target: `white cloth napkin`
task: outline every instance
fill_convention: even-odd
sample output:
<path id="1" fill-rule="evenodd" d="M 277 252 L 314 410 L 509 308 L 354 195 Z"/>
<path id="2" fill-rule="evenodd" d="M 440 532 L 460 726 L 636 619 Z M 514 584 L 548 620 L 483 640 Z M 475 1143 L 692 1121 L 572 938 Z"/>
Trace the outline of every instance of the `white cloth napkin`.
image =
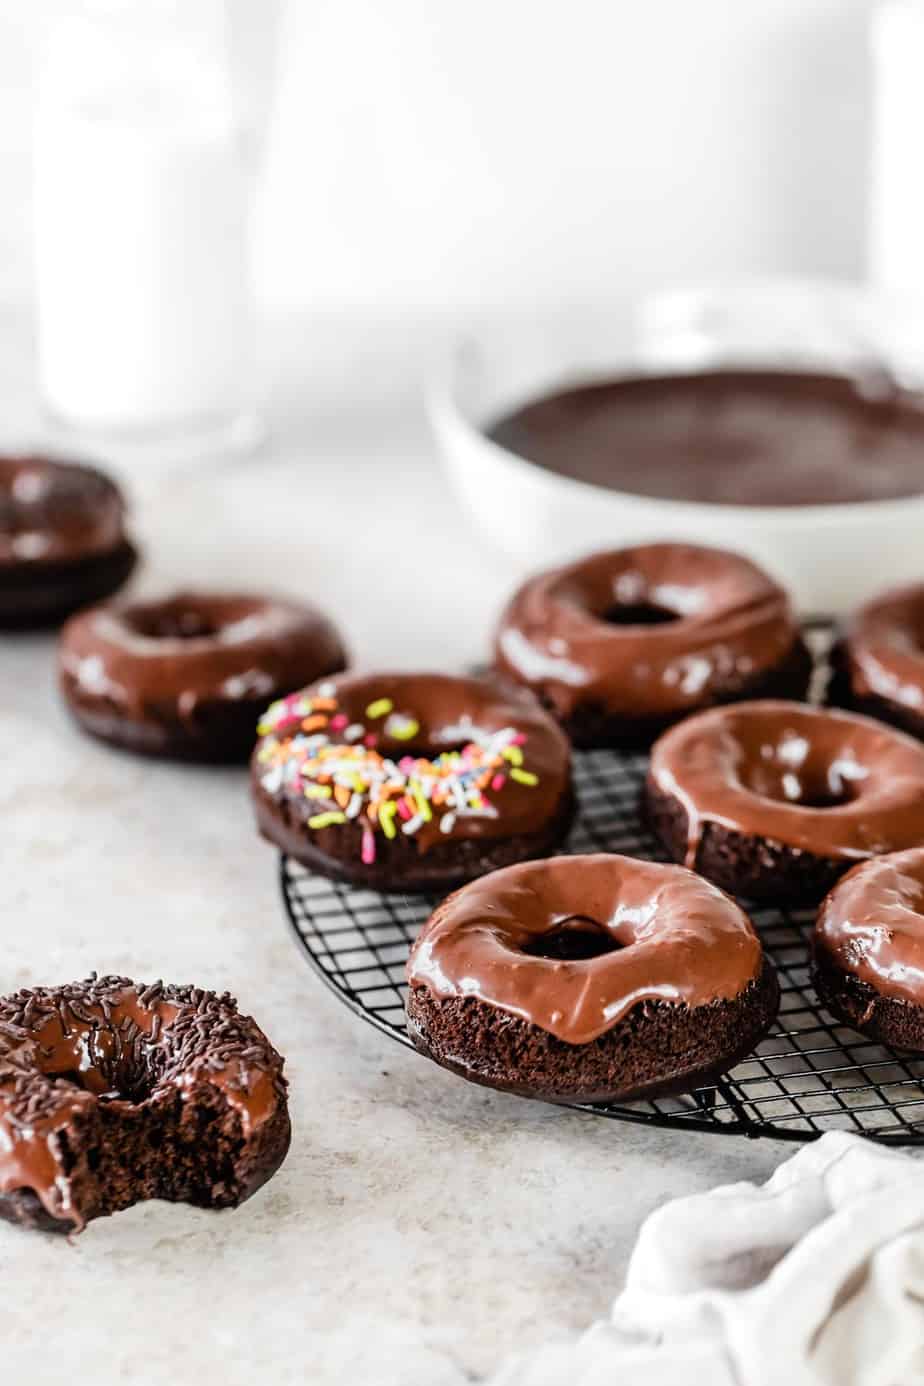
<path id="1" fill-rule="evenodd" d="M 668 1203 L 645 1220 L 630 1262 L 625 1289 L 615 1301 L 610 1319 L 596 1324 L 576 1342 L 551 1346 L 508 1364 L 492 1386 L 616 1386 L 637 1381 L 649 1386 L 677 1386 L 678 1381 L 713 1386 L 917 1386 L 924 1383 L 924 1166 L 914 1159 L 844 1133 L 829 1133 L 782 1164 L 763 1187 L 743 1182 Z"/>

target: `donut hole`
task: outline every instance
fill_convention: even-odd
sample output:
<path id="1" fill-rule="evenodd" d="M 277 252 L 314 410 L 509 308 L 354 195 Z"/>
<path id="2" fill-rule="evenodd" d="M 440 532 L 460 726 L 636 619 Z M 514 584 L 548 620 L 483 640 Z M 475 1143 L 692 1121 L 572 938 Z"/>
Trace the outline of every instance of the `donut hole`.
<path id="1" fill-rule="evenodd" d="M 836 792 L 823 785 L 803 786 L 799 797 L 796 801 L 800 806 L 815 809 L 828 809 L 841 807 L 853 801 L 856 796 L 855 792 L 845 787 Z"/>
<path id="2" fill-rule="evenodd" d="M 387 754 L 396 761 L 405 759 L 434 761 L 441 755 L 461 752 L 469 741 L 430 743 L 420 742 L 409 744 L 390 737 L 383 738 Z"/>
<path id="3" fill-rule="evenodd" d="M 471 726 L 449 728 L 446 735 L 428 735 L 427 730 L 416 724 L 416 719 L 399 714 L 394 719 L 389 716 L 381 730 L 379 748 L 390 758 L 399 763 L 406 759 L 432 762 L 444 755 L 459 754 L 472 744 L 475 728 Z M 409 721 L 413 724 L 411 737 L 395 735 L 394 725 L 407 727 Z"/>
<path id="4" fill-rule="evenodd" d="M 127 1042 L 107 1027 L 97 1027 L 82 1034 L 73 1033 L 48 1047 L 41 1055 L 40 1065 L 46 1076 L 57 1082 L 78 1088 L 100 1098 L 125 1100 L 137 1104 L 148 1100 L 161 1075 L 162 1061 L 159 1065 L 155 1059 L 162 1060 L 163 1050 L 151 1048 L 138 1040 Z"/>
<path id="5" fill-rule="evenodd" d="M 151 1095 L 156 1081 L 153 1074 L 121 1065 L 85 1070 L 72 1069 L 56 1072 L 52 1075 L 56 1081 L 87 1091 L 100 1098 L 124 1100 L 136 1104 L 146 1101 Z"/>
<path id="6" fill-rule="evenodd" d="M 861 778 L 843 774 L 843 768 L 836 763 L 827 766 L 809 764 L 794 768 L 777 765 L 752 764 L 741 778 L 744 786 L 762 797 L 789 805 L 820 810 L 842 807 L 855 801 L 860 792 Z"/>
<path id="7" fill-rule="evenodd" d="M 142 637 L 158 640 L 190 640 L 214 637 L 220 633 L 221 626 L 200 610 L 182 605 L 138 608 L 126 615 L 126 620 L 133 631 Z"/>
<path id="8" fill-rule="evenodd" d="M 572 606 L 592 621 L 613 626 L 643 628 L 677 623 L 697 615 L 708 602 L 703 584 L 680 578 L 660 556 L 652 561 L 639 550 L 640 562 L 633 559 L 627 563 L 625 554 L 602 555 L 599 560 L 590 560 L 565 577 L 558 588 L 559 599 Z"/>
<path id="9" fill-rule="evenodd" d="M 557 961 L 585 961 L 616 951 L 622 946 L 604 926 L 587 917 L 577 915 L 557 922 L 552 930 L 535 936 L 525 946 L 523 951 L 532 956 Z"/>
<path id="10" fill-rule="evenodd" d="M 675 622 L 680 619 L 678 613 L 663 606 L 647 602 L 634 602 L 632 603 L 617 603 L 607 608 L 600 614 L 599 619 L 607 624 L 619 626 L 656 626 Z"/>

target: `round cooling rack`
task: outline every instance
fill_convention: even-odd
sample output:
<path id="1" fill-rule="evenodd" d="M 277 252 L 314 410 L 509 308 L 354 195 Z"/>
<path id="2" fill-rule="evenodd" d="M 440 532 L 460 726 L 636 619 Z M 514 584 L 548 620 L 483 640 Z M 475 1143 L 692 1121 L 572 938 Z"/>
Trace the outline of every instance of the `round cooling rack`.
<path id="1" fill-rule="evenodd" d="M 888 1144 L 924 1144 L 924 1059 L 887 1049 L 837 1022 L 818 1002 L 808 977 L 808 944 L 814 913 L 761 907 L 748 910 L 781 977 L 781 1008 L 776 1024 L 754 1053 L 712 1084 L 687 1096 L 616 1104 L 566 1104 L 598 1116 L 658 1126 L 798 1141 L 814 1139 L 828 1129 L 848 1130 Z M 309 963 L 326 985 L 357 1015 L 402 1044 L 411 1046 L 404 1015 L 404 970 L 409 947 L 438 900 L 418 894 L 387 896 L 320 878 L 283 855 L 281 862 L 282 893 L 291 925 Z M 647 762 L 644 756 L 604 751 L 576 752 L 573 758 L 579 813 L 566 848 L 567 853 L 615 852 L 663 861 L 666 854 L 640 820 L 639 803 Z"/>

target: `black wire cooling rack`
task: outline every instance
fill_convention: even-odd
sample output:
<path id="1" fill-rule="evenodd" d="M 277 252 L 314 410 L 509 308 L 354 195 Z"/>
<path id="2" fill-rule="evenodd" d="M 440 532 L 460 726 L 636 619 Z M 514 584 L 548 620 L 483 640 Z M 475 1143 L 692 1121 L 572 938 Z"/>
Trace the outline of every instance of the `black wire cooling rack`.
<path id="1" fill-rule="evenodd" d="M 782 994 L 780 1018 L 755 1053 L 710 1086 L 697 1089 L 690 1096 L 619 1104 L 572 1104 L 578 1109 L 604 1117 L 659 1126 L 807 1141 L 830 1129 L 850 1130 L 892 1145 L 924 1143 L 924 1060 L 881 1047 L 835 1021 L 817 1000 L 808 978 L 807 947 L 813 913 L 762 908 L 749 910 L 778 969 Z M 352 1011 L 400 1043 L 410 1045 L 404 1017 L 404 968 L 409 946 L 437 901 L 427 896 L 385 896 L 316 877 L 289 858 L 281 858 L 282 893 L 293 929 L 313 969 Z M 575 753 L 575 780 L 579 803 L 578 819 L 565 850 L 570 853 L 608 851 L 664 861 L 664 851 L 640 821 L 639 802 L 646 766 L 646 758 L 605 751 Z"/>

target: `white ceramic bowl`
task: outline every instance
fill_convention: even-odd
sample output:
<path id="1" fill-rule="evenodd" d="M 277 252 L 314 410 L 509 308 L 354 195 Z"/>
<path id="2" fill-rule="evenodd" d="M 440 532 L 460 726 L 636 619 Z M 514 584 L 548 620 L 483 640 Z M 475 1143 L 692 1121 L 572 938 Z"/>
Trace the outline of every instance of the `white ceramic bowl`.
<path id="1" fill-rule="evenodd" d="M 455 493 L 480 530 L 528 572 L 596 549 L 660 539 L 688 540 L 729 548 L 752 556 L 789 588 L 803 613 L 842 613 L 888 585 L 924 578 L 924 494 L 894 501 L 783 507 L 672 501 L 619 492 L 564 477 L 526 461 L 490 440 L 484 429 L 506 411 L 552 388 L 620 374 L 699 369 L 720 364 L 839 370 L 855 374 L 886 369 L 907 384 L 920 379 L 917 321 L 848 287 L 788 282 L 694 291 L 655 299 L 620 320 L 525 325 L 460 343 L 429 393 L 429 414 Z"/>

